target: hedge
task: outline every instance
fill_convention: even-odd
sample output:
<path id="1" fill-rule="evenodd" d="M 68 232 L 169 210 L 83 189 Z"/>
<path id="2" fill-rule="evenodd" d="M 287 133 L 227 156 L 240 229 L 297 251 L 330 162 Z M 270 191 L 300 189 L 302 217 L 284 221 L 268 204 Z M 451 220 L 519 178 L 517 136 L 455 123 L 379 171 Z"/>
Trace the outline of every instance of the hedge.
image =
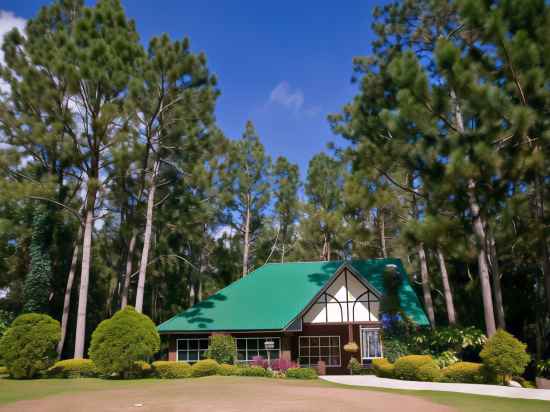
<path id="1" fill-rule="evenodd" d="M 215 375 L 218 373 L 220 366 L 215 360 L 211 359 L 205 359 L 199 361 L 192 365 L 191 370 L 191 376 L 195 377 L 199 377 Z"/>
<path id="2" fill-rule="evenodd" d="M 289 368 L 286 374 L 287 378 L 298 379 L 315 379 L 318 377 L 317 372 L 315 369 L 311 368 Z"/>
<path id="3" fill-rule="evenodd" d="M 394 374 L 394 364 L 390 363 L 385 357 L 380 359 L 373 359 L 372 364 L 374 371 L 376 376 L 386 378 L 392 378 Z"/>
<path id="4" fill-rule="evenodd" d="M 218 375 L 227 376 L 239 376 L 240 374 L 240 370 L 243 369 L 235 365 L 229 364 L 221 364 L 218 370 Z"/>
<path id="5" fill-rule="evenodd" d="M 273 376 L 272 372 L 262 367 L 256 366 L 249 366 L 247 367 L 242 367 L 238 368 L 239 370 L 239 376 L 265 377 L 269 377 Z"/>
<path id="6" fill-rule="evenodd" d="M 97 377 L 98 372 L 93 361 L 89 359 L 69 359 L 65 360 L 59 361 L 47 370 L 46 375 L 53 378 L 70 378 L 93 377 Z"/>
<path id="7" fill-rule="evenodd" d="M 214 335 L 210 337 L 208 349 L 206 353 L 206 358 L 212 359 L 216 361 L 220 364 L 224 363 L 229 364 L 233 363 L 236 357 L 236 344 L 235 340 L 232 336 L 222 335 Z"/>
<path id="8" fill-rule="evenodd" d="M 527 345 L 521 342 L 512 335 L 500 328 L 486 343 L 483 349 L 479 354 L 487 370 L 500 377 L 500 380 L 504 382 L 510 380 L 513 375 L 522 375 L 526 367 L 530 360 L 530 356 L 526 352 Z"/>
<path id="9" fill-rule="evenodd" d="M 191 376 L 191 365 L 185 362 L 169 361 L 157 361 L 152 363 L 152 367 L 156 376 L 162 379 L 172 379 L 187 378 Z"/>
<path id="10" fill-rule="evenodd" d="M 478 363 L 466 362 L 459 362 L 447 367 L 442 370 L 442 380 L 446 382 L 455 383 L 483 383 L 487 380 L 484 374 L 483 365 Z"/>
<path id="11" fill-rule="evenodd" d="M 436 374 L 439 369 L 436 363 L 432 357 L 428 355 L 409 355 L 399 358 L 394 365 L 394 377 L 398 379 L 407 380 L 425 380 L 431 378 L 436 378 Z"/>
<path id="12" fill-rule="evenodd" d="M 6 367 L 2 366 L 0 366 L 0 375 L 4 375 L 8 374 L 8 371 Z"/>

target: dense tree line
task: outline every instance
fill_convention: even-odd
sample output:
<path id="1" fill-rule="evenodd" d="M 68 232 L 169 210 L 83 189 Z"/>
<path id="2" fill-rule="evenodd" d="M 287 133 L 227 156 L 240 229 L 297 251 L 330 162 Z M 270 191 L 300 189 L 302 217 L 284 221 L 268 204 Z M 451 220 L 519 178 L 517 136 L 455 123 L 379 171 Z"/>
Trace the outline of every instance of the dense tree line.
<path id="1" fill-rule="evenodd" d="M 329 117 L 331 127 L 349 143 L 312 157 L 303 183 L 297 166 L 282 157 L 272 160 L 251 120 L 244 127 L 243 136 L 225 136 L 217 126 L 213 111 L 221 88 L 209 70 L 204 54 L 193 52 L 188 39 L 174 40 L 165 35 L 152 38 L 146 48 L 140 42 L 135 23 L 127 18 L 118 0 L 99 0 L 95 6 L 85 6 L 81 0 L 58 0 L 30 19 L 24 34 L 14 30 L 4 40 L 5 63 L 0 69 L 0 77 L 6 84 L 0 100 L 0 311 L 4 323 L 20 312 L 43 311 L 62 321 L 61 355 L 82 357 L 94 326 L 123 306 L 132 305 L 158 323 L 267 262 L 398 257 L 404 261 L 423 300 L 431 325 L 478 325 L 490 334 L 503 327 L 527 342 L 539 359 L 550 351 L 550 265 L 548 248 L 549 124 L 546 118 L 550 106 L 548 48 L 550 9 L 543 1 L 405 0 L 374 10 L 372 54 L 354 59 L 357 96 L 338 113 Z"/>

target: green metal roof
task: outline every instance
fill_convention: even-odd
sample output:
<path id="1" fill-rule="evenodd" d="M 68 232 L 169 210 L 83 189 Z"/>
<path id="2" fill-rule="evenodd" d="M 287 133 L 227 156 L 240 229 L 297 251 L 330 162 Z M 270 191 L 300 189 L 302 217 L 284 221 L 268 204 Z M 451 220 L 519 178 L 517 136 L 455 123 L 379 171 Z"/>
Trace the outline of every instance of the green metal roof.
<path id="1" fill-rule="evenodd" d="M 345 262 L 341 261 L 321 261 L 317 262 L 271 263 L 261 267 L 185 311 L 171 318 L 158 326 L 158 331 L 162 333 L 179 332 L 208 331 L 283 330 L 302 311 L 321 290 L 326 283 Z M 403 279 L 399 292 L 400 303 L 403 310 L 418 325 L 428 325 L 429 323 L 416 294 L 410 284 L 400 259 L 376 259 L 347 262 L 376 289 L 384 294 L 383 272 L 386 265 L 396 265 Z"/>

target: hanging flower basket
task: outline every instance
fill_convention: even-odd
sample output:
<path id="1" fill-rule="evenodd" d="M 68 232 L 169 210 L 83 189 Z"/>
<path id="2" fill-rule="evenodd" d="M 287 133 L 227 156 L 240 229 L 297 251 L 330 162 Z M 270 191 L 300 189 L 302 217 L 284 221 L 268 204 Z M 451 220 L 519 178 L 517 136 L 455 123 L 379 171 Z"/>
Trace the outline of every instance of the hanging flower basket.
<path id="1" fill-rule="evenodd" d="M 358 352 L 359 348 L 358 344 L 352 341 L 344 345 L 343 348 L 345 352 L 352 353 Z"/>

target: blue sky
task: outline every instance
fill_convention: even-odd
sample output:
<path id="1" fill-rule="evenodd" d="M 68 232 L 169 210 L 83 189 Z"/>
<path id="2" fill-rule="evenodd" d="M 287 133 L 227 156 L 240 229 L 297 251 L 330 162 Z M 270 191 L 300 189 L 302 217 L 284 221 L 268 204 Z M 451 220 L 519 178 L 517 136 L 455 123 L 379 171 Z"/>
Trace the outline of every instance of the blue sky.
<path id="1" fill-rule="evenodd" d="M 210 0 L 194 1 L 168 0 L 123 0 L 127 14 L 136 21 L 143 42 L 147 43 L 151 37 L 165 32 L 175 39 L 189 36 L 193 51 L 203 51 L 207 54 L 209 68 L 217 75 L 221 92 L 216 111 L 218 123 L 226 135 L 233 138 L 240 137 L 247 119 L 252 120 L 268 152 L 274 158 L 282 154 L 299 165 L 304 177 L 309 159 L 315 154 L 326 149 L 327 142 L 333 141 L 344 145 L 343 140 L 332 134 L 326 118 L 328 114 L 338 111 L 356 93 L 356 87 L 350 83 L 353 56 L 368 54 L 372 34 L 370 28 L 373 7 L 386 1 L 347 0 L 343 2 L 299 0 L 290 1 Z M 41 6 L 50 3 L 44 0 L 0 0 L 0 9 L 23 19 L 31 18 Z M 9 13 L 1 13 L 0 18 L 0 31 L 14 19 Z"/>

